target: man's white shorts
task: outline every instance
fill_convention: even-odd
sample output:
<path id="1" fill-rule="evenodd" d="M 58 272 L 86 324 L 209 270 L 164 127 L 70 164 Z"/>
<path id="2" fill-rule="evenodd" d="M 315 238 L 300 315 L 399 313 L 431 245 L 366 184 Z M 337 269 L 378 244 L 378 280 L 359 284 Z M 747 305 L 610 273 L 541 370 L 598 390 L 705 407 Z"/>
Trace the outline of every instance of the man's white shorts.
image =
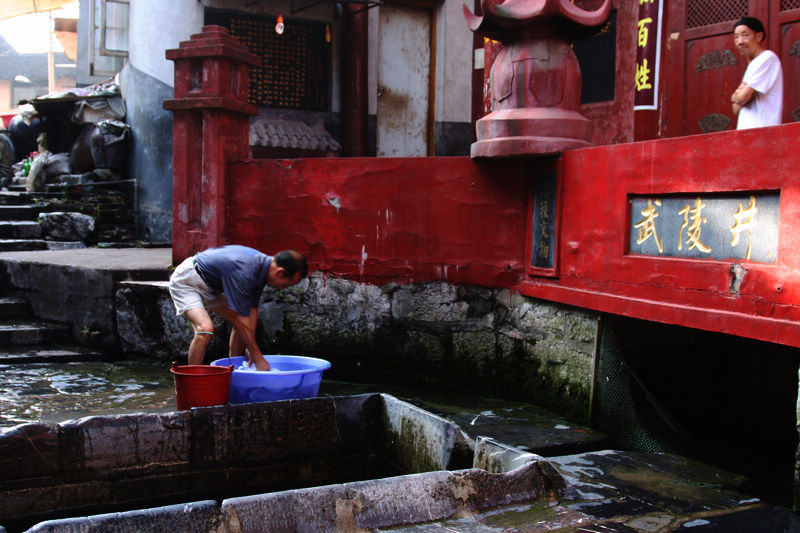
<path id="1" fill-rule="evenodd" d="M 183 315 L 187 310 L 200 307 L 213 308 L 226 305 L 226 301 L 224 293 L 214 291 L 201 278 L 194 267 L 194 257 L 192 256 L 183 261 L 175 270 L 170 278 L 169 285 L 169 290 L 176 309 L 177 315 Z"/>

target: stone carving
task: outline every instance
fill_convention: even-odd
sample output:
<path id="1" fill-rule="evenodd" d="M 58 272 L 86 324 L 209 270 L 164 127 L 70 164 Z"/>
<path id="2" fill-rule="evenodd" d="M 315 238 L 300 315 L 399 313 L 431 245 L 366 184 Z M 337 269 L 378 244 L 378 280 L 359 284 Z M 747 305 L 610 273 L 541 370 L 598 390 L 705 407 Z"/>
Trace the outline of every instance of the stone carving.
<path id="1" fill-rule="evenodd" d="M 539 154 L 555 154 L 565 149 L 590 146 L 591 123 L 578 112 L 581 99 L 581 75 L 577 59 L 569 43 L 588 28 L 602 25 L 610 14 L 611 2 L 607 0 L 596 11 L 586 11 L 576 6 L 569 0 L 507 0 L 503 2 L 482 0 L 474 15 L 465 4 L 463 8 L 468 27 L 473 31 L 503 44 L 492 66 L 490 78 L 492 112 L 477 122 L 477 142 L 472 145 L 471 157 L 500 157 Z"/>

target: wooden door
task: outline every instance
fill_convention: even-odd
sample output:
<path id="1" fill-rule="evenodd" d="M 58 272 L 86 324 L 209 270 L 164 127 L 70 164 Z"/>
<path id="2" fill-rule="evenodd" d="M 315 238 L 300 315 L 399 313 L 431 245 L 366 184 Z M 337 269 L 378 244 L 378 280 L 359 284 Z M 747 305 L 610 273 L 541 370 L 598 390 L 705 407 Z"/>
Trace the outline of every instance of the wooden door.
<path id="1" fill-rule="evenodd" d="M 778 54 L 781 60 L 784 78 L 784 98 L 783 123 L 800 121 L 800 0 L 781 0 L 777 6 L 778 12 L 772 14 L 772 18 L 775 22 L 769 27 L 778 38 Z"/>
<path id="2" fill-rule="evenodd" d="M 379 9 L 377 128 L 377 156 L 410 157 L 428 155 L 428 138 L 429 88 L 431 57 L 431 11 L 425 8 L 385 3 Z"/>
<path id="3" fill-rule="evenodd" d="M 734 46 L 732 32 L 734 22 L 744 16 L 755 16 L 763 22 L 767 31 L 767 47 L 776 52 L 782 60 L 784 71 L 784 122 L 799 120 L 792 112 L 798 108 L 800 51 L 791 56 L 791 51 L 800 36 L 800 0 L 679 0 L 669 3 L 667 45 L 664 60 L 665 89 L 662 95 L 662 105 L 665 111 L 661 126 L 662 136 L 669 137 L 736 129 L 736 118 L 731 111 L 730 96 L 740 82 L 747 63 Z"/>

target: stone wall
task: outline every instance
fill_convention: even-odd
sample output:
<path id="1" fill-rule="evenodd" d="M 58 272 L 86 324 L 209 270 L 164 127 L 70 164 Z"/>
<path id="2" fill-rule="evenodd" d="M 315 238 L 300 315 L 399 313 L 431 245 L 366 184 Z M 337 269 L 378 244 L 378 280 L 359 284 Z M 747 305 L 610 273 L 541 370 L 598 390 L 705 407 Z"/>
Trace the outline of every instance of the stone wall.
<path id="1" fill-rule="evenodd" d="M 597 320 L 595 313 L 534 300 L 505 290 L 443 283 L 372 285 L 314 274 L 295 287 L 282 291 L 266 290 L 262 298 L 258 336 L 266 353 L 308 355 L 328 359 L 333 365 L 326 378 L 369 383 L 395 383 L 474 391 L 480 394 L 520 400 L 555 409 L 577 422 L 588 422 Z M 143 356 L 183 361 L 192 334 L 182 319 L 176 317 L 165 285 L 153 286 L 124 283 L 115 298 L 116 317 L 124 352 L 129 356 Z M 227 355 L 227 325 L 218 319 L 214 345 L 207 350 L 206 362 Z"/>
<path id="2" fill-rule="evenodd" d="M 120 349 L 119 330 L 115 318 L 115 294 L 122 280 L 162 280 L 168 278 L 168 258 L 161 249 L 102 249 L 102 261 L 98 261 L 98 256 L 95 249 L 83 249 L 50 251 L 43 255 L 38 252 L 6 252 L 0 260 L 0 287 L 4 294 L 26 298 L 34 314 L 39 319 L 70 324 L 73 340 L 83 345 L 104 350 L 112 354 Z M 139 310 L 143 313 L 139 320 L 147 321 L 152 309 Z"/>

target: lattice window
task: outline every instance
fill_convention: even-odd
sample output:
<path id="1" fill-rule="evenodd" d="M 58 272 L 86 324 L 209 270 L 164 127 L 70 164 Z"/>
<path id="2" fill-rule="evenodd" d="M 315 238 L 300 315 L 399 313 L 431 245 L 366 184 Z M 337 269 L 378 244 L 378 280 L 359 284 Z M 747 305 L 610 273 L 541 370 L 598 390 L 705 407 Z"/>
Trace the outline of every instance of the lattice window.
<path id="1" fill-rule="evenodd" d="M 787 11 L 796 9 L 800 9 L 800 0 L 781 0 L 780 11 Z"/>
<path id="2" fill-rule="evenodd" d="M 284 34 L 278 35 L 275 30 L 276 17 L 260 17 L 209 11 L 206 14 L 206 24 L 217 24 L 225 27 L 255 54 L 262 57 L 264 65 L 250 69 L 249 103 L 258 106 L 323 111 L 329 109 L 330 63 L 330 45 L 326 40 L 326 31 L 324 22 L 290 19 L 286 21 Z"/>
<path id="3" fill-rule="evenodd" d="M 719 0 L 689 0 L 687 4 L 687 28 L 695 28 L 723 22 L 735 21 L 742 17 L 747 15 L 748 9 L 748 0 L 735 0 L 723 2 Z"/>

